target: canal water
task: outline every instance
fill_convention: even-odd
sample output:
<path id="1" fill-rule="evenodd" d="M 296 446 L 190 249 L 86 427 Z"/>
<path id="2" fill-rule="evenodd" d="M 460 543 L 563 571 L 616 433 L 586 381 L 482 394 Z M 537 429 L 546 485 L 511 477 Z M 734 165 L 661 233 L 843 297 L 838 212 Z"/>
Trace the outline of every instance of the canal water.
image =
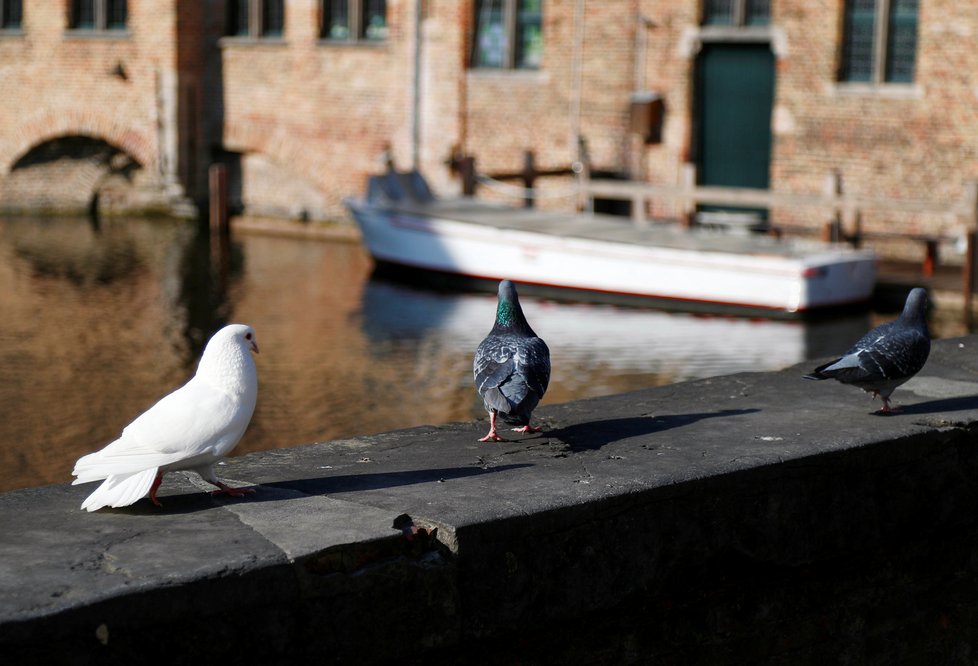
<path id="1" fill-rule="evenodd" d="M 474 349 L 493 324 L 494 294 L 435 291 L 374 277 L 370 259 L 358 243 L 239 234 L 233 240 L 228 262 L 214 261 L 207 238 L 192 223 L 168 220 L 0 219 L 0 478 L 0 491 L 69 480 L 75 459 L 110 442 L 131 419 L 191 377 L 207 337 L 224 323 L 243 322 L 254 326 L 262 351 L 257 359 L 260 387 L 256 416 L 235 454 L 429 424 L 469 420 L 486 416 L 472 384 L 471 365 Z M 655 310 L 522 298 L 527 318 L 552 349 L 553 377 L 543 405 L 615 393 L 689 379 L 742 371 L 772 370 L 844 350 L 872 324 L 868 313 L 812 323 L 669 314 Z M 484 423 L 472 427 L 473 439 L 484 434 Z"/>

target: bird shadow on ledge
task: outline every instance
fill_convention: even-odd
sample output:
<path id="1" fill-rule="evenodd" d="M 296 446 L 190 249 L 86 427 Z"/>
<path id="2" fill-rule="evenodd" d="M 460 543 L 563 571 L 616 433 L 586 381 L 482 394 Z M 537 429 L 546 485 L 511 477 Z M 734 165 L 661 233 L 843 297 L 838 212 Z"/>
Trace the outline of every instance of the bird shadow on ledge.
<path id="1" fill-rule="evenodd" d="M 531 463 L 520 463 L 485 467 L 475 466 L 456 468 L 436 468 L 430 469 L 352 474 L 290 480 L 261 484 L 260 488 L 275 488 L 298 491 L 306 495 L 330 495 L 361 491 L 377 490 L 409 485 L 429 483 L 441 483 L 456 479 L 508 471 L 521 468 L 532 467 Z"/>
<path id="2" fill-rule="evenodd" d="M 760 412 L 755 408 L 748 409 L 732 409 L 701 413 L 615 418 L 576 424 L 545 432 L 546 437 L 556 438 L 566 443 L 575 451 L 596 450 L 610 443 L 639 436 L 647 435 L 689 425 L 708 418 L 729 417 Z"/>
<path id="3" fill-rule="evenodd" d="M 368 472 L 360 474 L 342 474 L 260 483 L 250 487 L 256 491 L 243 497 L 213 496 L 207 491 L 201 491 L 167 495 L 159 495 L 163 508 L 154 507 L 145 499 L 129 507 L 104 510 L 110 512 L 127 513 L 143 515 L 168 515 L 192 513 L 235 503 L 249 504 L 258 502 L 279 501 L 313 496 L 338 495 L 355 492 L 376 490 L 417 484 L 446 482 L 456 479 L 508 471 L 534 466 L 528 463 L 484 467 L 476 466 L 457 468 L 438 468 L 415 470 L 383 472 Z"/>
<path id="4" fill-rule="evenodd" d="M 898 417 L 902 414 L 929 414 L 934 413 L 978 409 L 978 395 L 970 395 L 947 398 L 944 398 L 909 404 L 895 404 L 900 411 L 890 415 Z M 875 413 L 881 416 L 891 416 L 887 414 L 876 412 Z"/>

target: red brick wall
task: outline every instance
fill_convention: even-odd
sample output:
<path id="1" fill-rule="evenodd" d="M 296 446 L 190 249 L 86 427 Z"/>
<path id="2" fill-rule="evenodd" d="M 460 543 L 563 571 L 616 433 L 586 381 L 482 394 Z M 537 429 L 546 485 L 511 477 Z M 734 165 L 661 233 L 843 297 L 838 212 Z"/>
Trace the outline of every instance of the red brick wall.
<path id="1" fill-rule="evenodd" d="M 82 36 L 67 30 L 67 1 L 24 0 L 22 36 L 0 36 L 0 123 L 0 173 L 6 172 L 17 158 L 42 141 L 65 134 L 89 134 L 105 139 L 130 153 L 144 165 L 154 167 L 158 157 L 157 117 L 155 101 L 158 72 L 173 68 L 175 43 L 171 29 L 174 0 L 129 0 L 129 36 Z M 121 64 L 127 76 L 125 80 L 111 73 L 117 64 Z"/>
<path id="2" fill-rule="evenodd" d="M 221 39 L 224 103 L 223 143 L 228 150 L 244 153 L 259 152 L 292 177 L 311 183 L 321 190 L 330 204 L 329 214 L 342 215 L 341 197 L 362 191 L 365 175 L 382 169 L 380 157 L 386 142 L 394 140 L 398 161 L 405 165 L 409 156 L 405 148 L 404 127 L 408 120 L 411 71 L 408 33 L 412 3 L 403 1 L 388 2 L 391 39 L 383 45 L 347 45 L 319 43 L 317 36 L 318 13 L 314 2 L 286 2 L 285 40 Z M 249 180 L 245 173 L 245 194 L 258 199 L 268 182 L 256 179 Z"/>
<path id="3" fill-rule="evenodd" d="M 978 15 L 964 3 L 942 0 L 921 3 L 914 84 L 902 86 L 882 86 L 874 90 L 835 82 L 841 28 L 842 1 L 814 3 L 801 0 L 784 0 L 775 3 L 774 23 L 786 32 L 787 52 L 778 62 L 771 188 L 818 193 L 829 171 L 839 170 L 846 192 L 897 199 L 925 199 L 950 203 L 962 199 L 967 181 L 978 179 L 978 162 L 974 159 L 978 143 L 978 112 L 975 105 L 978 80 L 978 53 L 973 47 L 973 36 L 978 27 Z M 866 230 L 956 234 L 960 231 L 960 221 L 948 215 L 865 211 L 862 224 Z M 778 211 L 781 219 L 811 224 L 824 222 L 808 212 Z"/>
<path id="4" fill-rule="evenodd" d="M 0 39 L 0 174 L 33 145 L 61 134 L 86 133 L 105 138 L 157 172 L 168 167 L 168 140 L 180 155 L 173 172 L 191 189 L 203 181 L 212 146 L 243 153 L 244 200 L 256 209 L 303 211 L 343 219 L 342 197 L 362 191 L 365 176 L 382 169 L 381 154 L 387 144 L 400 167 L 411 164 L 416 0 L 388 0 L 389 39 L 379 45 L 326 43 L 317 39 L 318 3 L 313 0 L 287 0 L 283 40 L 222 39 L 224 0 L 130 0 L 129 38 L 83 38 L 66 35 L 66 2 L 24 1 L 24 34 Z M 543 66 L 537 71 L 473 70 L 467 64 L 471 39 L 471 0 L 427 0 L 422 24 L 420 164 L 438 192 L 459 188 L 445 163 L 455 147 L 474 155 L 482 172 L 518 170 L 526 149 L 534 149 L 539 167 L 565 167 L 576 157 L 573 127 L 587 139 L 594 168 L 661 183 L 680 183 L 683 163 L 691 159 L 692 101 L 700 2 L 696 0 L 545 0 Z M 978 16 L 966 3 L 938 0 L 921 3 L 915 84 L 863 91 L 835 82 L 843 0 L 772 0 L 771 34 L 778 55 L 770 185 L 779 191 L 820 192 L 827 173 L 838 169 L 848 192 L 892 197 L 958 200 L 968 180 L 978 179 L 978 51 L 972 47 Z M 661 143 L 645 146 L 629 130 L 629 99 L 635 88 L 661 93 L 666 107 Z M 953 231 L 957 222 L 948 216 L 867 214 L 864 221 L 869 229 Z M 161 85 L 176 80 L 178 136 L 161 133 Z M 806 210 L 778 210 L 777 218 L 818 227 L 825 214 Z M 576 11 L 582 5 L 585 13 L 579 82 L 575 79 Z M 568 186 L 567 180 L 545 179 L 539 184 L 551 193 Z M 542 205 L 571 208 L 574 200 L 557 198 Z M 129 77 L 123 81 L 109 73 L 120 61 Z M 581 92 L 580 119 L 575 118 L 574 94 Z M 673 208 L 658 201 L 653 212 L 672 213 Z M 645 38 L 644 62 L 636 49 Z"/>

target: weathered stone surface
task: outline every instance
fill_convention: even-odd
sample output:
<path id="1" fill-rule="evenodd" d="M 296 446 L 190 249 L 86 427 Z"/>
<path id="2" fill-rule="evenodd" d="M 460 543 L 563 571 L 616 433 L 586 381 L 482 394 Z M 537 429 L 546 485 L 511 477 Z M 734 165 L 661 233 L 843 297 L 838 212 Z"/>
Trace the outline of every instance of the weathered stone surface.
<path id="1" fill-rule="evenodd" d="M 881 417 L 867 395 L 836 383 L 802 381 L 800 366 L 780 373 L 732 375 L 540 409 L 545 433 L 500 444 L 478 443 L 484 424 L 449 424 L 231 458 L 219 474 L 239 484 L 255 483 L 255 493 L 242 499 L 211 498 L 198 480 L 172 474 L 163 485 L 161 510 L 144 500 L 133 507 L 88 514 L 77 509 L 90 487 L 52 486 L 0 494 L 0 650 L 17 662 L 111 663 L 156 653 L 173 663 L 223 659 L 289 663 L 301 657 L 339 663 L 401 661 L 509 663 L 517 653 L 528 663 L 691 662 L 731 663 L 800 658 L 867 662 L 975 654 L 978 644 L 978 594 L 978 544 L 974 506 L 978 505 L 978 336 L 938 342 L 924 371 L 893 395 L 903 414 Z M 438 537 L 409 539 L 391 525 L 403 513 Z"/>

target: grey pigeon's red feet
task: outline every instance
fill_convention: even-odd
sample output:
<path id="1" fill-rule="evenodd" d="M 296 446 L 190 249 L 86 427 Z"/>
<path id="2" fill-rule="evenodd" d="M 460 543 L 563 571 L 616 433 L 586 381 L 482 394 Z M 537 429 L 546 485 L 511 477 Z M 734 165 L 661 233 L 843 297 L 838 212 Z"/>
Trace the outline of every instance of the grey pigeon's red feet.
<path id="1" fill-rule="evenodd" d="M 490 412 L 490 430 L 486 436 L 477 441 L 484 442 L 492 441 L 499 442 L 509 441 L 498 435 L 496 427 L 496 418 L 497 414 L 495 410 Z"/>
<path id="2" fill-rule="evenodd" d="M 522 433 L 537 433 L 542 432 L 542 427 L 534 427 L 529 424 L 518 428 L 511 429 L 515 432 Z"/>
<path id="3" fill-rule="evenodd" d="M 900 407 L 891 407 L 889 399 L 883 398 L 883 407 L 876 413 L 883 414 L 897 414 L 903 411 Z"/>

